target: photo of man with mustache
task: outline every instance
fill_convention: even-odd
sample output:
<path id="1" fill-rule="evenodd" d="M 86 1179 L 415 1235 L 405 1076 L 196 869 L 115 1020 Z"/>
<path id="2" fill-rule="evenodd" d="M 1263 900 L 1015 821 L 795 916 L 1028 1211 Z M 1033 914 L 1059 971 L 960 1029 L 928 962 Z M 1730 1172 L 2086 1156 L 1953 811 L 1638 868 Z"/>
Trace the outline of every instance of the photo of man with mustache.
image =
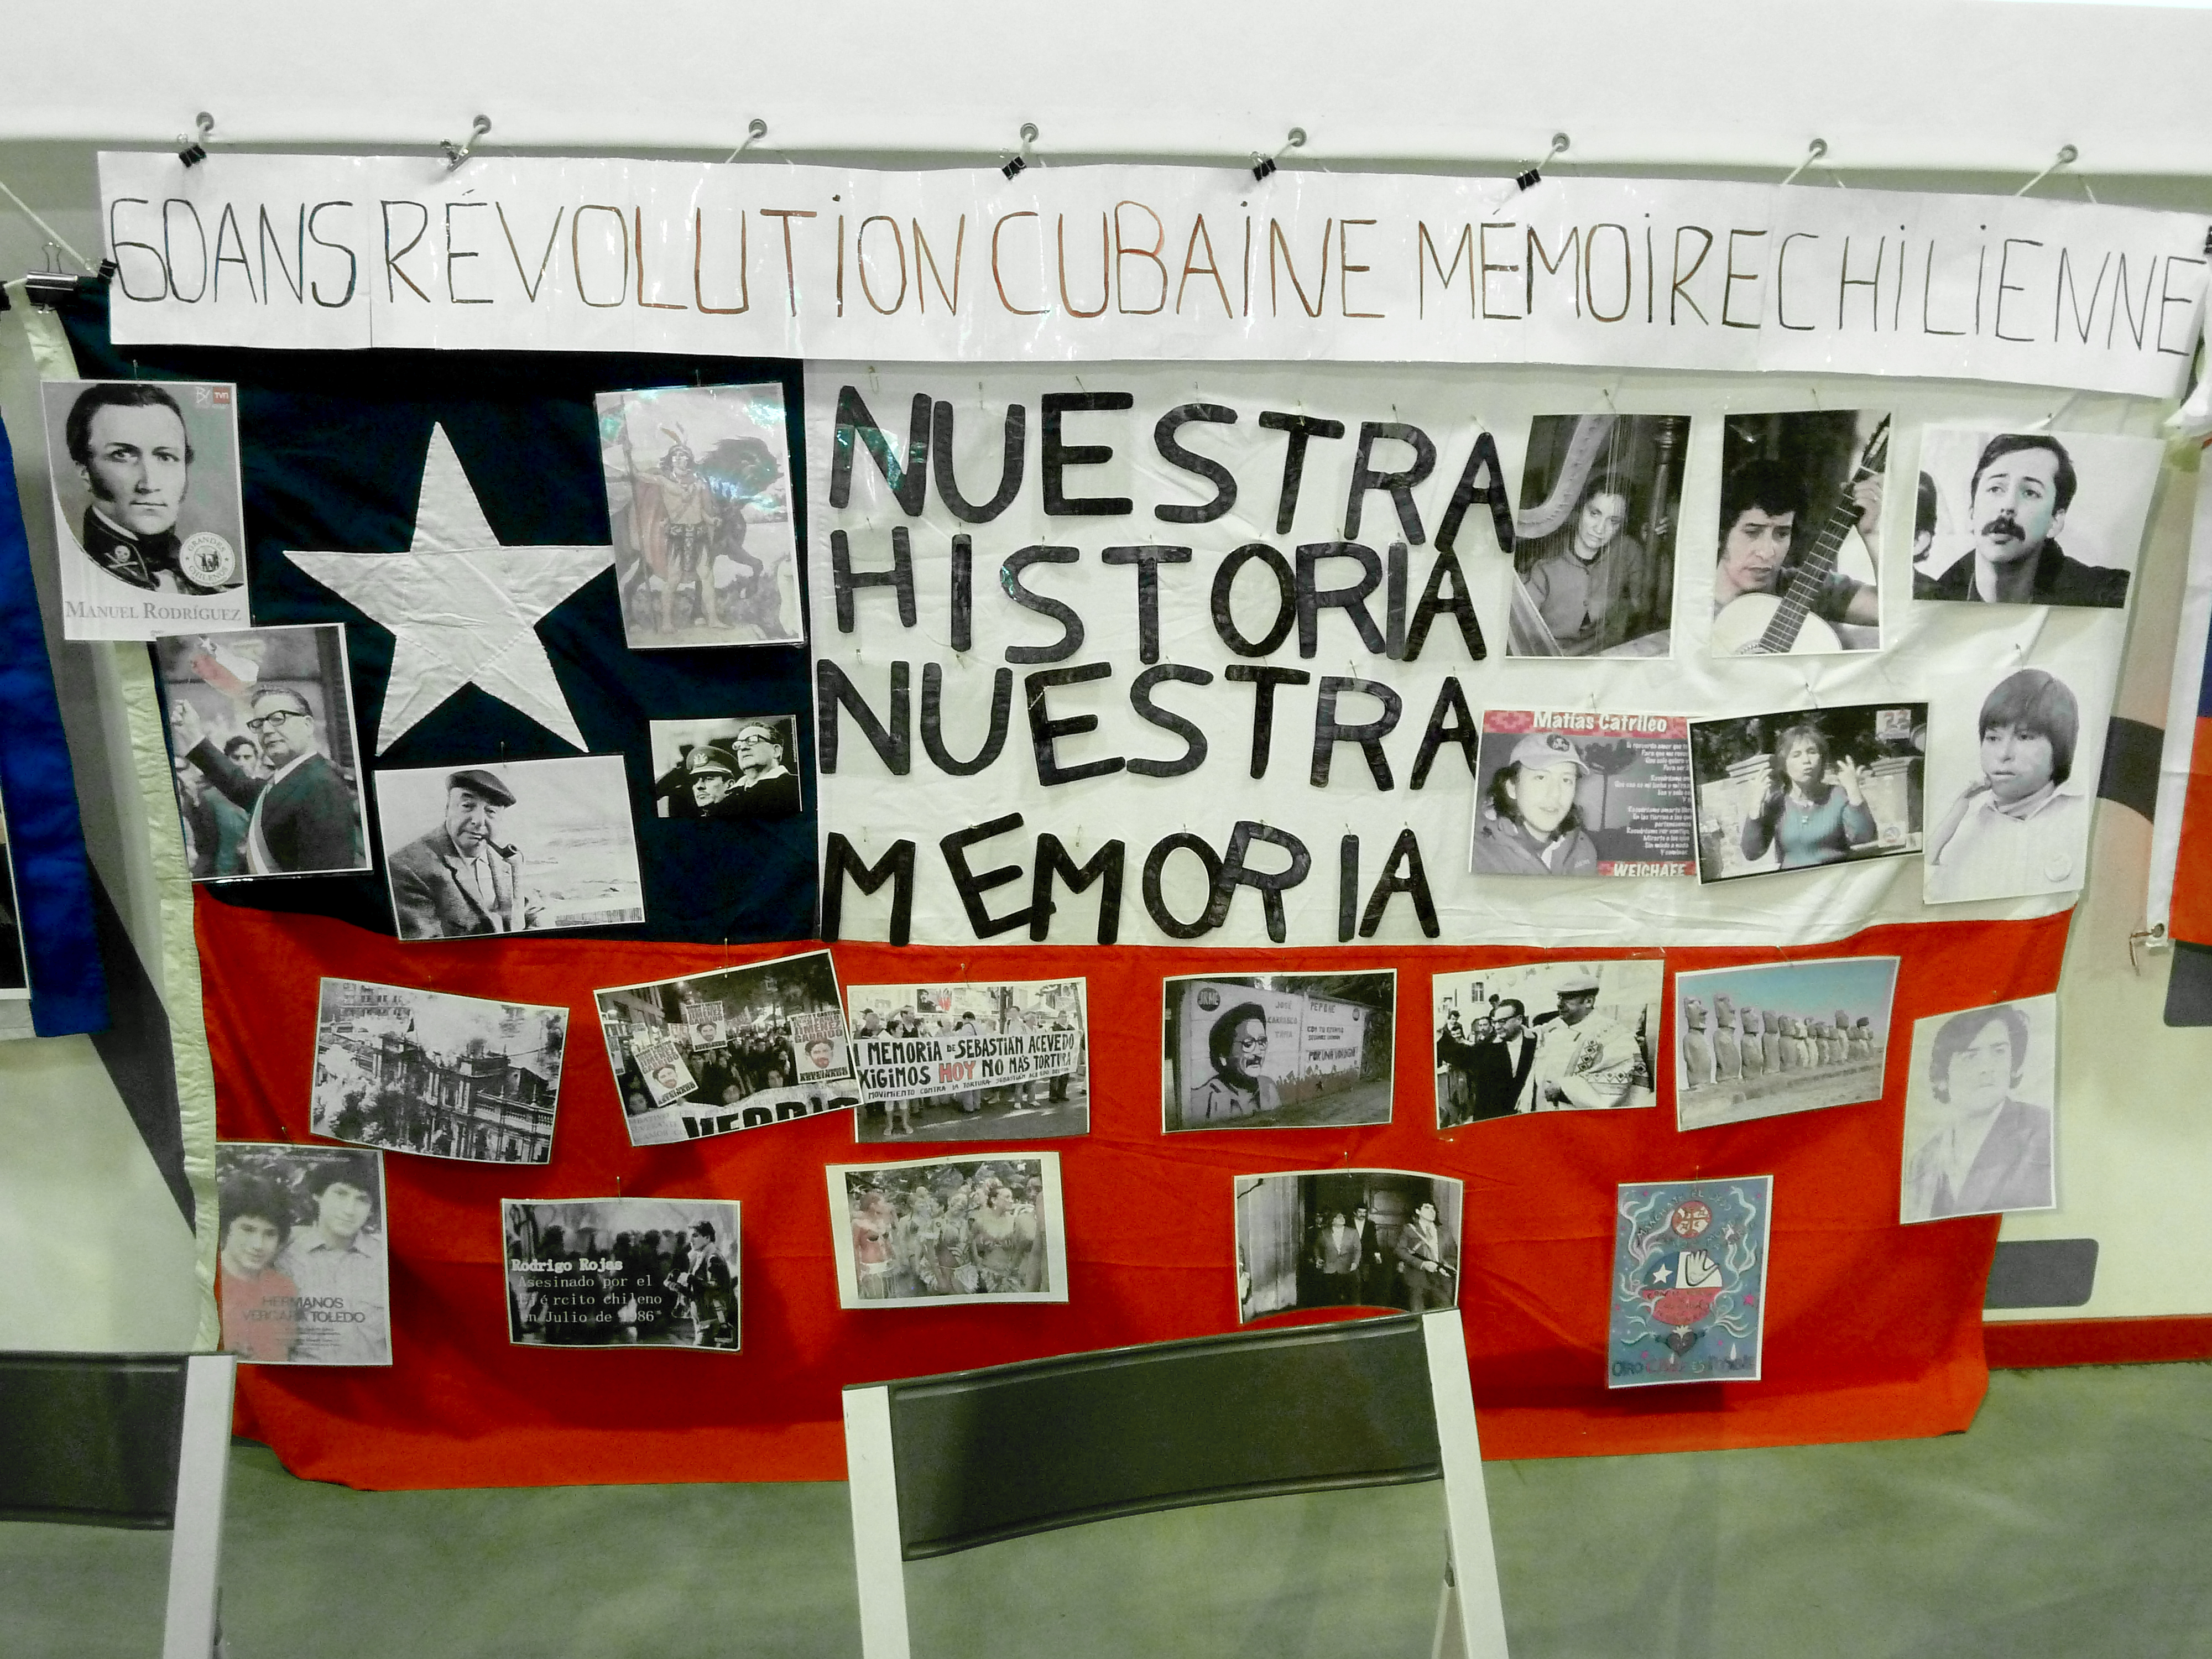
<path id="1" fill-rule="evenodd" d="M 2045 434 L 1999 434 L 1988 441 L 1976 465 L 1967 498 L 1972 550 L 1933 579 L 1915 574 L 1915 599 L 1986 603 L 2119 608 L 2125 605 L 2130 572 L 2085 563 L 2066 555 L 2057 538 L 2076 494 L 2078 478 L 2075 461 L 2059 439 Z"/>

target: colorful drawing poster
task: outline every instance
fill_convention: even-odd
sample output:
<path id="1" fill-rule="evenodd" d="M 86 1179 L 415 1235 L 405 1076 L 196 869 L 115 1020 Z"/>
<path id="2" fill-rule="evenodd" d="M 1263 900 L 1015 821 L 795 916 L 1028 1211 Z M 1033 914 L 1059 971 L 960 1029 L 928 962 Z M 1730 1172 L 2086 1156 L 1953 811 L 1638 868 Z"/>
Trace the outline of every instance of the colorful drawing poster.
<path id="1" fill-rule="evenodd" d="M 1676 1383 L 1759 1380 L 1761 1376 L 1771 1176 L 1623 1184 L 1618 1188 L 1616 1240 L 1607 1354 L 1608 1388 L 1619 1389 Z"/>

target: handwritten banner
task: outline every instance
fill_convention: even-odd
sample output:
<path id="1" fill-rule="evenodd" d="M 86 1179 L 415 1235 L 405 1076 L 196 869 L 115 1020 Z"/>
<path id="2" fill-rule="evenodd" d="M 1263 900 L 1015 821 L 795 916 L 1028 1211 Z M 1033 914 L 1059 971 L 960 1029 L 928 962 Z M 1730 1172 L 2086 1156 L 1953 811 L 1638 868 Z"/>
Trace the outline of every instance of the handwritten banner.
<path id="1" fill-rule="evenodd" d="M 2191 215 L 2037 200 L 1656 180 L 1550 178 L 1523 192 L 1510 179 L 1282 172 L 1257 185 L 1241 169 L 1111 166 L 904 173 L 752 164 L 481 157 L 455 173 L 428 158 L 218 155 L 187 171 L 167 154 L 129 151 L 100 157 L 116 342 L 305 348 L 632 350 L 922 362 L 985 359 L 1316 359 L 1844 373 L 2045 385 L 2163 398 L 2180 393 L 2207 292 L 2206 220 Z"/>

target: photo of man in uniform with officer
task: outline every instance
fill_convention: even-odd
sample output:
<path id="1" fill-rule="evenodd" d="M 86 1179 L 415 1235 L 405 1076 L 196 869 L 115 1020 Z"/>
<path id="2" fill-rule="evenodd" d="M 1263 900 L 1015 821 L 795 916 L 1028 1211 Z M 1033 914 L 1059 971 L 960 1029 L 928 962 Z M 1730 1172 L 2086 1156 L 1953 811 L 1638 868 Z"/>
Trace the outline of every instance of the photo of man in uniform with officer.
<path id="1" fill-rule="evenodd" d="M 802 808 L 795 717 L 788 714 L 724 719 L 653 721 L 649 727 L 656 815 L 662 817 L 726 820 L 779 818 L 797 815 Z"/>

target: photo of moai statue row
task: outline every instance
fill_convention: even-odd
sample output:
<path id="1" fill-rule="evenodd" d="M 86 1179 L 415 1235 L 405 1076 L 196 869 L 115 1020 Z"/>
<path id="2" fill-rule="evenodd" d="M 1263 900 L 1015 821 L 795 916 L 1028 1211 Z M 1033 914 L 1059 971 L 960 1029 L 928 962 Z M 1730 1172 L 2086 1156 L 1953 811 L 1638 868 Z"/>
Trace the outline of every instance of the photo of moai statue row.
<path id="1" fill-rule="evenodd" d="M 1677 1119 L 1683 1130 L 1878 1099 L 1881 1096 L 1897 958 L 1856 957 L 1686 973 L 1677 976 Z"/>

